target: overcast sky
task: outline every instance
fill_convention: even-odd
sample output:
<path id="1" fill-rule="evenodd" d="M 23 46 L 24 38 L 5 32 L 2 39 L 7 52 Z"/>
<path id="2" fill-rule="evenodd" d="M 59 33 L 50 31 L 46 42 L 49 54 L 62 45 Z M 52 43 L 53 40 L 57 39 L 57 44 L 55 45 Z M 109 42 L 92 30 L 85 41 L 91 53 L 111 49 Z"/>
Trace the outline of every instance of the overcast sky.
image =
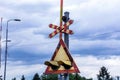
<path id="1" fill-rule="evenodd" d="M 60 5 L 60 0 L 5 0 L 0 0 L 0 17 L 3 17 L 2 43 L 2 71 L 0 74 L 3 74 L 4 60 L 5 38 L 5 32 L 6 24 L 7 20 L 12 19 L 18 18 L 21 19 L 21 22 L 10 21 L 9 24 L 9 40 L 11 40 L 12 41 L 8 43 L 8 54 L 7 75 L 7 80 L 9 80 L 14 77 L 17 77 L 17 80 L 20 80 L 21 76 L 25 75 L 26 78 L 30 78 L 32 76 L 37 72 L 40 74 L 44 73 L 46 66 L 44 65 L 44 61 L 49 60 L 50 60 L 56 48 L 59 41 L 59 36 L 58 34 L 54 37 L 50 39 L 48 36 L 52 31 L 55 31 L 47 26 L 52 23 L 53 24 L 59 25 Z M 70 19 L 74 19 L 74 22 L 69 28 L 74 31 L 74 35 L 70 35 L 70 52 L 80 70 L 80 75 L 83 76 L 96 79 L 96 74 L 98 74 L 100 67 L 104 66 L 107 67 L 110 73 L 113 77 L 120 75 L 120 21 L 120 9 L 119 11 L 120 5 L 119 6 L 120 0 L 68 0 L 64 0 L 64 12 L 69 10 L 70 14 Z"/>

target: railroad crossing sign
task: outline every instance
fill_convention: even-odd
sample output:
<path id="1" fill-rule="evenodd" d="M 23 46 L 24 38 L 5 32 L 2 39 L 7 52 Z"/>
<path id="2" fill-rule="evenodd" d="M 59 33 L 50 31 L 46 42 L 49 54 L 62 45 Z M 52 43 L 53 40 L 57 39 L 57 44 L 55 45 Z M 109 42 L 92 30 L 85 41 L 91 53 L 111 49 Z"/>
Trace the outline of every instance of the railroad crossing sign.
<path id="1" fill-rule="evenodd" d="M 60 39 L 59 43 L 50 61 L 45 61 L 45 63 L 43 64 L 47 65 L 47 67 L 45 73 L 46 74 L 53 74 L 68 73 L 79 73 L 80 72 L 71 55 L 70 54 L 70 53 L 67 47 L 62 39 Z"/>
<path id="2" fill-rule="evenodd" d="M 45 61 L 45 63 L 43 64 L 47 65 L 47 67 L 45 71 L 45 74 L 64 74 L 64 80 L 68 80 L 69 78 L 68 74 L 71 73 L 78 73 L 80 72 L 71 55 L 70 54 L 70 53 L 67 46 L 66 45 L 62 39 L 62 33 L 71 34 L 73 34 L 73 31 L 68 28 L 73 22 L 73 20 L 69 20 L 69 19 L 66 21 L 65 22 L 64 26 L 62 23 L 63 15 L 62 17 L 63 7 L 63 0 L 60 0 L 61 4 L 60 2 L 60 26 L 55 25 L 53 24 L 49 24 L 49 27 L 55 29 L 52 33 L 49 34 L 50 39 L 51 38 L 55 36 L 55 35 L 59 33 L 60 34 L 59 38 L 60 38 L 58 45 L 50 61 Z M 64 20 L 65 18 L 65 17 L 69 18 L 69 17 L 65 15 Z M 60 76 L 60 79 L 62 79 L 62 76 Z M 67 40 L 66 38 L 65 42 Z"/>
<path id="3" fill-rule="evenodd" d="M 68 29 L 68 28 L 73 22 L 73 20 L 70 20 L 62 26 L 52 25 L 54 24 L 49 24 L 49 27 L 55 29 L 55 31 L 49 34 L 50 39 L 51 38 L 53 37 L 58 33 L 62 33 L 73 34 L 73 31 Z"/>

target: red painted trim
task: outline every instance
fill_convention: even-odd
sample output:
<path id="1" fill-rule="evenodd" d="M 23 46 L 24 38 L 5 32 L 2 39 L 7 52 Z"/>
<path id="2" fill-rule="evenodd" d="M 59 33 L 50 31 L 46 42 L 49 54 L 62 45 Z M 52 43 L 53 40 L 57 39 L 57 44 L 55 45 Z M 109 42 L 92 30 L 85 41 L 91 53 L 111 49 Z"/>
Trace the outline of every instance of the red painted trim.
<path id="1" fill-rule="evenodd" d="M 69 20 L 68 22 L 63 25 L 66 30 L 67 28 L 68 27 L 73 23 L 73 20 Z M 69 25 L 67 27 L 67 23 L 69 23 Z"/>
<path id="2" fill-rule="evenodd" d="M 80 72 L 72 57 L 70 54 L 70 53 L 66 45 L 62 39 L 61 38 L 54 53 L 51 59 L 51 61 L 53 61 L 58 52 L 58 50 L 59 50 L 61 45 L 64 47 L 65 51 L 69 58 L 72 63 L 72 67 L 73 66 L 75 70 L 58 70 L 54 71 L 56 70 L 50 71 L 49 72 L 50 66 L 48 66 L 45 72 L 45 74 L 53 74 L 66 73 L 79 73 Z"/>
<path id="3" fill-rule="evenodd" d="M 49 24 L 49 27 L 55 29 L 59 28 L 57 25 Z M 54 26 L 54 27 L 53 28 L 53 26 Z"/>

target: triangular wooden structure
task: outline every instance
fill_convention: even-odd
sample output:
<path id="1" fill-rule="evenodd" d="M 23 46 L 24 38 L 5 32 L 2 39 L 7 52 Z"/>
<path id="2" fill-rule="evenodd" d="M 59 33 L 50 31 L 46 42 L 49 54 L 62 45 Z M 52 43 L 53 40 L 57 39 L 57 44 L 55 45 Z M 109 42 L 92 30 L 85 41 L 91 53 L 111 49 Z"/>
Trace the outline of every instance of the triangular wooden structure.
<path id="1" fill-rule="evenodd" d="M 64 61 L 68 64 L 72 63 L 71 64 L 71 65 L 70 69 L 65 69 L 64 66 L 60 65 L 58 69 L 56 70 L 54 70 L 50 67 L 52 66 L 47 66 L 45 73 L 46 74 L 55 74 L 68 73 L 79 73 L 80 72 L 72 57 L 70 54 L 70 53 L 67 47 L 62 39 L 61 38 L 54 53 L 50 61 Z"/>

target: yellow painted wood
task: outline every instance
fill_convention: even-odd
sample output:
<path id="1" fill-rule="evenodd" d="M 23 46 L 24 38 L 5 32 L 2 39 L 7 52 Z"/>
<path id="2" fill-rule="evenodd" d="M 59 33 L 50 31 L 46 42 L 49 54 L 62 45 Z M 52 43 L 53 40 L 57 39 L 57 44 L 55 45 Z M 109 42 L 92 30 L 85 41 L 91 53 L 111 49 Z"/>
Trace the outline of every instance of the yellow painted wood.
<path id="1" fill-rule="evenodd" d="M 64 61 L 70 61 L 69 58 L 62 45 L 61 45 L 58 52 L 57 53 L 54 59 L 56 61 L 61 61 L 59 60 Z"/>

